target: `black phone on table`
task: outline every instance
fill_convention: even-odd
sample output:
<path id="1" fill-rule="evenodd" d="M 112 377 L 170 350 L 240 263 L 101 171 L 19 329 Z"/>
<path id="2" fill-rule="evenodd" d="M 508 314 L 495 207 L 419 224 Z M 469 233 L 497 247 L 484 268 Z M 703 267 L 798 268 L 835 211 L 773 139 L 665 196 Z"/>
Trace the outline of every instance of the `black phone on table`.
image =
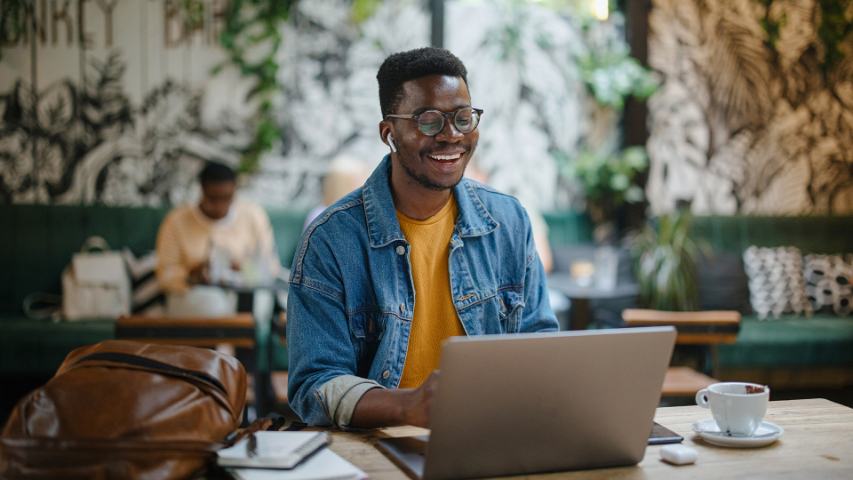
<path id="1" fill-rule="evenodd" d="M 681 435 L 654 421 L 652 430 L 648 441 L 648 445 L 657 445 L 677 443 L 681 443 L 684 439 Z"/>

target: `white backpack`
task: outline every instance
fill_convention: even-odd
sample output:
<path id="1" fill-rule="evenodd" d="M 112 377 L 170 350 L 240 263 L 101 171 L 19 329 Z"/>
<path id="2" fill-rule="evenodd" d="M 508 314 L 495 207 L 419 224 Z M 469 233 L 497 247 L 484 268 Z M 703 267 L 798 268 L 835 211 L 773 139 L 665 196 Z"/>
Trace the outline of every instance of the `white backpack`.
<path id="1" fill-rule="evenodd" d="M 92 236 L 85 241 L 79 253 L 74 254 L 70 265 L 62 273 L 62 313 L 65 320 L 72 320 L 103 318 L 117 319 L 119 316 L 129 314 L 131 305 L 131 288 L 129 276 L 121 253 L 110 251 L 109 246 L 102 237 Z"/>

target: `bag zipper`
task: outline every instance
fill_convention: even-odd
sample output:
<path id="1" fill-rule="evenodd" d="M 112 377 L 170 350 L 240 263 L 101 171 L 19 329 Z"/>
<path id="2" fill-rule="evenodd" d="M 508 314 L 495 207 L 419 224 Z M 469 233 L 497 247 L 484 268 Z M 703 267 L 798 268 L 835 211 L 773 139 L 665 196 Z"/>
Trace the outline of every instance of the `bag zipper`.
<path id="1" fill-rule="evenodd" d="M 107 361 L 141 367 L 158 371 L 168 375 L 189 379 L 197 380 L 210 385 L 221 392 L 227 398 L 228 394 L 224 385 L 217 379 L 205 373 L 193 370 L 179 368 L 169 364 L 141 356 L 130 354 L 114 352 L 97 352 L 80 358 L 74 365 L 76 366 L 87 361 Z"/>

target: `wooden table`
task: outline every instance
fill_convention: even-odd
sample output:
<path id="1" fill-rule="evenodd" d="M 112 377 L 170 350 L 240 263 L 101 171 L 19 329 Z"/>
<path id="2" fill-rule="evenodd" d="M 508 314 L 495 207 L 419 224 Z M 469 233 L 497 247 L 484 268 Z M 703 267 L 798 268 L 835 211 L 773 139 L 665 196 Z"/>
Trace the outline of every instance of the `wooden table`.
<path id="1" fill-rule="evenodd" d="M 684 444 L 696 448 L 699 454 L 695 465 L 673 466 L 661 461 L 659 455 L 660 446 L 648 446 L 644 459 L 638 466 L 569 472 L 544 475 L 530 475 L 523 478 L 648 479 L 669 478 L 680 479 L 760 478 L 777 479 L 853 479 L 853 409 L 822 399 L 771 402 L 766 419 L 780 425 L 785 431 L 781 439 L 770 446 L 754 449 L 736 449 L 717 447 L 706 443 L 693 434 L 691 426 L 694 421 L 710 417 L 710 411 L 694 406 L 658 408 L 655 420 L 684 436 Z M 398 479 L 406 477 L 394 464 L 372 446 L 372 441 L 379 436 L 403 436 L 425 432 L 412 426 L 365 433 L 333 432 L 332 449 L 367 473 L 371 479 Z"/>

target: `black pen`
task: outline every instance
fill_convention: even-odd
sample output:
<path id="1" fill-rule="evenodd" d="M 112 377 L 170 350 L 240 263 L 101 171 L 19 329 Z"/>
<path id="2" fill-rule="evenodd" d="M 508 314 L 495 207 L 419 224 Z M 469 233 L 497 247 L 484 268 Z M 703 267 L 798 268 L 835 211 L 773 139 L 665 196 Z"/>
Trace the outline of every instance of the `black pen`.
<path id="1" fill-rule="evenodd" d="M 254 433 L 250 433 L 248 439 L 247 451 L 247 455 L 251 458 L 257 456 L 257 439 Z"/>

